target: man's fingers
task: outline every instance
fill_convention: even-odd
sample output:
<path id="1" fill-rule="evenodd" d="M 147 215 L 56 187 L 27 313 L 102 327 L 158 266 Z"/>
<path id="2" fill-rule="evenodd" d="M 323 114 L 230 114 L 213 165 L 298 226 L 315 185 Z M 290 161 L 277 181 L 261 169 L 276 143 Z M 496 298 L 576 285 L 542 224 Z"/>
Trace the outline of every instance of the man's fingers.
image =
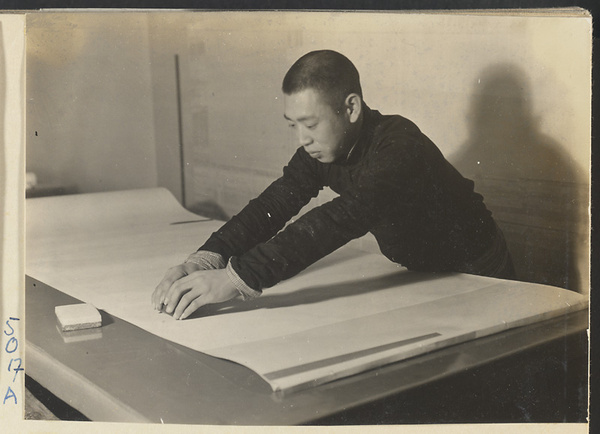
<path id="1" fill-rule="evenodd" d="M 171 279 L 164 279 L 156 288 L 153 293 L 152 299 L 155 309 L 161 310 L 162 304 L 163 299 L 168 290 L 171 286 L 173 282 Z"/>
<path id="2" fill-rule="evenodd" d="M 154 305 L 155 309 L 159 310 L 162 306 L 162 300 L 166 291 L 165 292 L 163 282 L 157 286 L 152 295 L 152 304 Z"/>
<path id="3" fill-rule="evenodd" d="M 169 290 L 175 282 L 184 277 L 188 275 L 183 266 L 182 265 L 173 267 L 168 270 L 162 280 L 159 284 L 155 289 L 152 295 L 152 303 L 155 309 L 161 311 L 164 307 L 163 303 L 166 296 Z"/>
<path id="4" fill-rule="evenodd" d="M 203 297 L 199 297 L 192 301 L 185 309 L 181 315 L 178 319 L 183 320 L 185 319 L 201 307 L 206 304 L 203 300 L 204 299 Z"/>
<path id="5" fill-rule="evenodd" d="M 198 294 L 197 290 L 192 290 L 185 294 L 181 299 L 178 304 L 176 309 L 173 314 L 174 319 L 184 319 L 200 307 L 205 304 L 203 294 Z"/>
<path id="6" fill-rule="evenodd" d="M 191 290 L 186 293 L 180 297 L 180 298 L 175 306 L 175 308 L 173 311 L 173 317 L 174 319 L 178 319 L 181 314 L 194 298 L 197 298 L 194 296 L 195 290 Z"/>
<path id="7" fill-rule="evenodd" d="M 174 312 L 184 294 L 188 292 L 193 288 L 192 279 L 187 276 L 180 279 L 173 283 L 165 295 L 163 303 L 165 307 L 165 311 L 170 314 Z"/>

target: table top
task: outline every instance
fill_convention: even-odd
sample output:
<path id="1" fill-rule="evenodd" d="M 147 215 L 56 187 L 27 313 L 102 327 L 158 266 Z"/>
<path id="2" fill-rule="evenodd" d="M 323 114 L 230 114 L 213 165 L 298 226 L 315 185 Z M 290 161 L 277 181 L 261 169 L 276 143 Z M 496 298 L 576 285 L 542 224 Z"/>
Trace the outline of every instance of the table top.
<path id="1" fill-rule="evenodd" d="M 303 388 L 313 389 L 317 385 L 470 340 L 587 308 L 587 298 L 579 294 L 555 287 L 456 273 L 426 273 L 410 272 L 379 254 L 367 253 L 347 244 L 296 275 L 269 289 L 260 298 L 242 303 L 237 300 L 203 307 L 184 321 L 177 321 L 167 314 L 160 315 L 151 306 L 149 295 L 169 267 L 182 261 L 184 256 L 223 224 L 186 211 L 165 189 L 146 189 L 31 199 L 27 200 L 27 275 L 159 337 L 214 357 L 233 361 L 251 369 L 267 382 L 273 391 L 297 391 Z M 158 418 L 169 417 L 159 411 Z"/>
<path id="2" fill-rule="evenodd" d="M 59 330 L 54 312 L 54 306 L 78 302 L 74 298 L 28 276 L 26 282 L 26 351 L 28 375 L 91 419 L 98 421 L 252 425 L 289 425 L 304 424 L 409 390 L 544 344 L 587 329 L 587 311 L 581 311 L 455 345 L 311 388 L 285 394 L 273 392 L 267 383 L 250 369 L 229 361 L 209 356 L 161 338 L 107 313 L 102 311 L 103 324 L 102 328 L 66 333 Z"/>
<path id="3" fill-rule="evenodd" d="M 579 294 L 547 286 L 452 273 L 409 273 L 379 255 L 367 254 L 345 246 L 254 301 L 206 308 L 196 317 L 181 321 L 156 313 L 149 304 L 149 294 L 166 270 L 221 225 L 188 212 L 163 188 L 32 199 L 27 200 L 26 358 L 28 375 L 92 420 L 199 424 L 288 425 L 315 423 L 399 396 L 464 372 L 521 354 L 587 328 L 586 299 Z M 104 322 L 101 328 L 61 333 L 53 308 L 82 301 L 100 308 Z M 491 375 L 483 373 L 478 384 L 487 383 Z M 570 356 L 561 347 L 559 358 Z M 273 380 L 271 373 L 286 373 Z"/>

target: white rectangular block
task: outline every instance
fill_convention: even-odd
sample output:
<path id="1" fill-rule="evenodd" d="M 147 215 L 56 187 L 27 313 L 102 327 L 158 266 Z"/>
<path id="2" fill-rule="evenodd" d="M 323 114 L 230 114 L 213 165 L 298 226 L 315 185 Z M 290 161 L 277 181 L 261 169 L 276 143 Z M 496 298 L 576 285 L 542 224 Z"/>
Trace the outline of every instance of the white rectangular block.
<path id="1" fill-rule="evenodd" d="M 93 305 L 86 303 L 81 304 L 77 304 L 58 306 L 55 307 L 55 313 L 59 322 L 62 331 L 66 331 L 79 330 L 91 328 L 100 327 L 102 322 L 100 313 Z"/>

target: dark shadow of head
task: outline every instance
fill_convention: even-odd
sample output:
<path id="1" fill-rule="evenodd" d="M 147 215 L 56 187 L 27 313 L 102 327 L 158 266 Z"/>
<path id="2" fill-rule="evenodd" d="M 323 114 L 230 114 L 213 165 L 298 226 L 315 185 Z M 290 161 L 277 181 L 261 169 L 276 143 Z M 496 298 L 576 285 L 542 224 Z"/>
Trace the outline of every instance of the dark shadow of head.
<path id="1" fill-rule="evenodd" d="M 529 88 L 525 74 L 519 68 L 509 64 L 503 64 L 493 66 L 483 71 L 479 78 L 472 97 L 471 110 L 469 114 L 471 134 L 477 138 L 484 138 L 490 135 L 498 136 L 526 134 L 530 131 L 536 129 L 536 120 L 532 112 L 531 97 Z"/>
<path id="2" fill-rule="evenodd" d="M 470 136 L 461 153 L 456 159 L 456 166 L 466 177 L 480 177 L 516 180 L 523 178 L 540 180 L 573 182 L 577 180 L 568 155 L 563 149 L 560 143 L 541 132 L 539 127 L 543 120 L 534 114 L 532 100 L 539 95 L 532 95 L 526 72 L 519 67 L 511 64 L 497 64 L 484 69 L 475 84 L 468 119 Z"/>

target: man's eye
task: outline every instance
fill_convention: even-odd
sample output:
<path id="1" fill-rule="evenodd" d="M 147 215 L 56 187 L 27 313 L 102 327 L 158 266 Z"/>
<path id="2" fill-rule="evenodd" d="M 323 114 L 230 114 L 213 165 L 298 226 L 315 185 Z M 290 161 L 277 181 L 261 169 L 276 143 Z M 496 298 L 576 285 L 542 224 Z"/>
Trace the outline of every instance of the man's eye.
<path id="1" fill-rule="evenodd" d="M 293 128 L 297 127 L 296 126 L 296 124 L 288 124 L 288 127 Z"/>
<path id="2" fill-rule="evenodd" d="M 318 124 L 313 124 L 309 125 L 306 125 L 307 128 L 313 130 L 311 129 L 315 129 L 317 125 Z"/>

